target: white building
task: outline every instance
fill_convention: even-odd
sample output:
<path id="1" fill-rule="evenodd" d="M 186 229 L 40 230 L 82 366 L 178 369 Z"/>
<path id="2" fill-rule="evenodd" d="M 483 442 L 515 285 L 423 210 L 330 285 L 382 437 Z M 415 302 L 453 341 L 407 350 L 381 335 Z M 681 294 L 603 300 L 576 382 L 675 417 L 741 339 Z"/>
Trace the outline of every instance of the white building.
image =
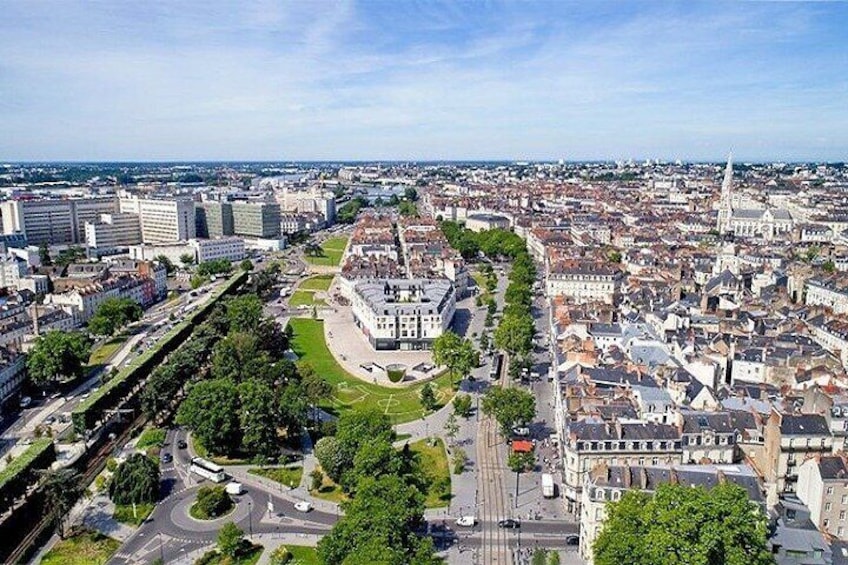
<path id="1" fill-rule="evenodd" d="M 138 215 L 141 228 L 142 242 L 151 244 L 178 241 L 184 241 L 196 237 L 195 210 L 195 203 L 190 199 L 179 198 L 163 199 L 154 199 L 142 198 L 124 193 L 120 197 L 120 212 Z"/>
<path id="2" fill-rule="evenodd" d="M 621 272 L 614 266 L 599 262 L 569 260 L 548 265 L 546 281 L 546 292 L 549 297 L 565 296 L 579 303 L 598 301 L 613 305 L 618 294 L 621 278 Z"/>
<path id="3" fill-rule="evenodd" d="M 83 243 L 85 239 L 85 223 L 95 221 L 101 214 L 117 212 L 118 200 L 112 196 L 107 197 L 75 198 L 60 199 L 56 198 L 33 200 L 17 200 L 0 203 L 0 213 L 4 233 L 11 234 L 18 232 L 25 234 L 29 244 L 38 246 L 43 243 L 61 245 Z"/>
<path id="4" fill-rule="evenodd" d="M 798 479 L 796 495 L 810 509 L 810 519 L 819 530 L 842 540 L 848 539 L 848 467 L 842 455 L 824 455 L 806 460 L 798 467 Z"/>
<path id="5" fill-rule="evenodd" d="M 848 313 L 848 287 L 838 283 L 836 279 L 829 279 L 814 277 L 806 280 L 806 292 L 805 305 L 821 305 L 832 309 L 835 314 L 843 314 Z"/>
<path id="6" fill-rule="evenodd" d="M 243 260 L 245 257 L 245 243 L 242 238 L 234 237 L 210 239 L 190 239 L 188 243 L 189 247 L 193 248 L 195 256 L 195 263 L 200 264 L 209 261 L 222 259 L 226 259 L 234 262 Z"/>
<path id="7" fill-rule="evenodd" d="M 449 328 L 456 309 L 456 298 L 453 284 L 445 279 L 432 280 L 422 279 L 386 279 L 358 283 L 354 285 L 352 297 L 352 311 L 355 323 L 362 330 L 372 347 L 378 350 L 400 349 L 405 350 L 430 349 L 433 341 Z"/>
<path id="8" fill-rule="evenodd" d="M 13 257 L 0 257 L 0 289 L 5 287 L 17 289 L 21 278 L 27 275 L 26 263 Z"/>
<path id="9" fill-rule="evenodd" d="M 0 348 L 0 407 L 12 398 L 18 391 L 26 375 L 25 355 L 4 348 Z"/>
<path id="10" fill-rule="evenodd" d="M 85 239 L 88 247 L 100 251 L 106 251 L 137 244 L 142 242 L 140 219 L 138 215 L 126 213 L 113 213 L 111 214 L 102 214 L 98 221 L 85 223 Z"/>

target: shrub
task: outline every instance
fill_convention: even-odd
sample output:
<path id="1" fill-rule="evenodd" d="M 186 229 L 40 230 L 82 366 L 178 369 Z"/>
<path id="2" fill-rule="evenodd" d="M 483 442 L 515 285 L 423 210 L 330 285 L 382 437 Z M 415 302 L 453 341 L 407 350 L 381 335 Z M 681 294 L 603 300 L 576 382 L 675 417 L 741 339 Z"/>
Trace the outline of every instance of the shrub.
<path id="1" fill-rule="evenodd" d="M 285 565 L 289 563 L 293 557 L 290 551 L 284 546 L 280 546 L 272 552 L 270 556 L 270 565 Z"/>
<path id="2" fill-rule="evenodd" d="M 213 487 L 205 486 L 198 490 L 196 501 L 193 507 L 197 516 L 203 519 L 210 519 L 220 517 L 229 511 L 232 507 L 233 503 L 223 486 L 217 486 Z"/>
<path id="3" fill-rule="evenodd" d="M 406 369 L 403 365 L 393 364 L 387 366 L 386 369 L 389 380 L 393 383 L 401 382 L 404 378 L 406 373 Z"/>

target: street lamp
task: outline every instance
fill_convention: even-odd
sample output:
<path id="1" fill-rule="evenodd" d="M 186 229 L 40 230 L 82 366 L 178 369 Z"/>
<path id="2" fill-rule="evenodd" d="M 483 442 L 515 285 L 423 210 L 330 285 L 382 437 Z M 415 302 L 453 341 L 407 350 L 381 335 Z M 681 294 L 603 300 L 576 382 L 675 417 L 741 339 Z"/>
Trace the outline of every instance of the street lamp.
<path id="1" fill-rule="evenodd" d="M 252 520 L 252 503 L 249 499 L 248 501 L 249 515 L 248 514 L 249 522 L 249 529 L 251 541 L 253 541 Z"/>

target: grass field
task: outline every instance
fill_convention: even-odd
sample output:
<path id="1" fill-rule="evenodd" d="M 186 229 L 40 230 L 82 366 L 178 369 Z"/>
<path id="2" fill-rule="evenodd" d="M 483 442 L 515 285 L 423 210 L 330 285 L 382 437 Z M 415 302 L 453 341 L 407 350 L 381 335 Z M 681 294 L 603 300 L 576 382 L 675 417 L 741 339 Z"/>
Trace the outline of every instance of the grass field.
<path id="1" fill-rule="evenodd" d="M 136 512 L 134 516 L 132 505 L 117 505 L 113 514 L 113 518 L 117 521 L 126 524 L 136 526 L 140 525 L 152 512 L 154 508 L 154 504 L 136 504 Z"/>
<path id="2" fill-rule="evenodd" d="M 377 409 L 389 416 L 394 423 L 401 423 L 415 420 L 422 417 L 425 412 L 420 402 L 420 390 L 423 384 L 411 385 L 405 388 L 390 388 L 366 382 L 348 373 L 336 362 L 325 343 L 323 321 L 304 318 L 292 318 L 289 323 L 294 333 L 292 348 L 301 360 L 308 363 L 336 389 L 333 397 L 321 406 L 327 410 L 336 413 L 352 409 Z M 446 373 L 432 381 L 438 402 L 440 407 L 452 399 L 454 392 L 450 383 L 450 376 Z"/>
<path id="3" fill-rule="evenodd" d="M 292 555 L 292 559 L 287 565 L 321 565 L 318 559 L 317 552 L 314 547 L 302 546 L 295 546 L 286 544 L 285 546 Z"/>
<path id="4" fill-rule="evenodd" d="M 304 305 L 310 306 L 317 305 L 323 306 L 327 303 L 323 300 L 314 298 L 314 291 L 307 291 L 298 289 L 294 292 L 289 300 L 289 305 L 292 307 L 296 307 Z"/>
<path id="5" fill-rule="evenodd" d="M 166 431 L 161 428 L 146 428 L 141 434 L 136 444 L 136 448 L 141 449 L 145 449 L 152 446 L 161 447 L 164 443 L 166 436 Z"/>
<path id="6" fill-rule="evenodd" d="M 346 246 L 348 237 L 343 236 L 338 237 L 333 237 L 329 238 L 320 246 L 323 252 L 322 256 L 315 257 L 309 256 L 305 256 L 305 260 L 311 264 L 321 266 L 338 266 L 340 262 Z"/>
<path id="7" fill-rule="evenodd" d="M 125 344 L 129 337 L 129 334 L 121 334 L 111 338 L 96 348 L 92 350 L 88 363 L 89 370 L 96 370 L 107 364 L 108 360 Z"/>
<path id="8" fill-rule="evenodd" d="M 281 467 L 253 468 L 249 469 L 248 473 L 266 478 L 277 482 L 283 485 L 296 487 L 300 484 L 303 472 L 303 466 L 296 467 Z"/>
<path id="9" fill-rule="evenodd" d="M 258 544 L 250 545 L 249 541 L 245 541 L 242 548 L 233 560 L 230 558 L 218 553 L 217 549 L 212 550 L 203 555 L 196 563 L 201 563 L 204 565 L 253 565 L 258 562 L 264 550 L 264 546 Z"/>
<path id="10" fill-rule="evenodd" d="M 421 469 L 424 471 L 429 480 L 428 492 L 426 493 L 425 508 L 436 508 L 448 506 L 451 496 L 451 481 L 448 460 L 444 444 L 441 439 L 436 439 L 433 446 L 424 439 L 410 444 L 410 450 L 417 454 Z"/>
<path id="11" fill-rule="evenodd" d="M 87 531 L 60 541 L 41 559 L 41 565 L 100 565 L 106 563 L 121 545 L 118 541 L 95 532 Z"/>
<path id="12" fill-rule="evenodd" d="M 312 496 L 329 502 L 340 503 L 348 499 L 347 495 L 342 491 L 341 487 L 334 482 L 324 473 L 321 487 L 317 491 L 310 489 L 309 491 Z M 315 467 L 320 470 L 320 466 Z"/>
<path id="13" fill-rule="evenodd" d="M 323 274 L 310 277 L 302 281 L 302 283 L 298 286 L 298 290 L 311 290 L 328 291 L 331 285 L 335 275 L 329 274 Z"/>

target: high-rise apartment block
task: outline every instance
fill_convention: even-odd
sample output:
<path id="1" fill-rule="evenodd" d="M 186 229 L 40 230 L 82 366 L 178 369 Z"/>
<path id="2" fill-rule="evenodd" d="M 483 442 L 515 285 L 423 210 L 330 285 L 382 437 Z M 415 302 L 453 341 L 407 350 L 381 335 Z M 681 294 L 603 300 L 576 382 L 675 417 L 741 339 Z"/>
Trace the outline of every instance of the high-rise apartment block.
<path id="1" fill-rule="evenodd" d="M 99 250 L 109 250 L 130 245 L 141 243 L 141 229 L 139 215 L 124 213 L 114 213 L 112 214 L 102 214 L 96 222 L 86 222 L 85 227 L 85 240 L 88 247 Z"/>
<path id="2" fill-rule="evenodd" d="M 232 202 L 232 208 L 234 233 L 242 236 L 260 238 L 278 238 L 281 233 L 281 214 L 279 204 L 263 202 Z"/>
<path id="3" fill-rule="evenodd" d="M 164 199 L 154 199 L 140 198 L 136 196 L 121 196 L 120 201 L 120 212 L 138 215 L 140 220 L 142 239 L 145 243 L 161 243 L 187 240 L 195 237 L 195 205 L 191 199 L 176 198 Z"/>
<path id="4" fill-rule="evenodd" d="M 0 211 L 4 233 L 9 234 L 19 232 L 25 234 L 29 244 L 34 245 L 46 244 L 53 245 L 62 245 L 82 243 L 85 241 L 85 223 L 96 221 L 101 214 L 118 212 L 118 200 L 113 196 L 105 197 L 27 200 L 14 200 L 0 204 Z"/>

